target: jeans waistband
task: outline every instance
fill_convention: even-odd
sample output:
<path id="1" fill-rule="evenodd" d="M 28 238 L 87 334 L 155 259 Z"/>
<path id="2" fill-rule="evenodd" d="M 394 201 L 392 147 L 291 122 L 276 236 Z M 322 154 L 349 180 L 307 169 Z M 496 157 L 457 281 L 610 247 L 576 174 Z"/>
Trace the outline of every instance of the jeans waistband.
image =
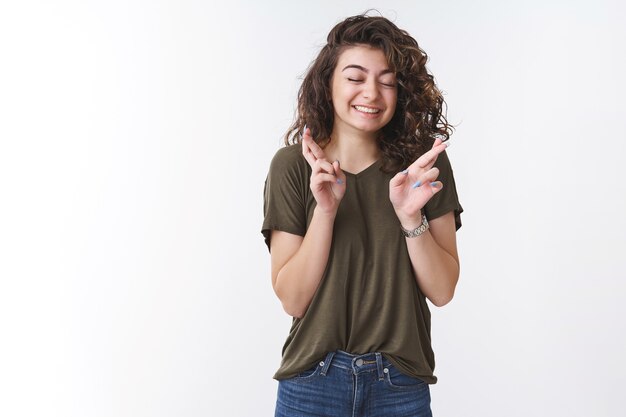
<path id="1" fill-rule="evenodd" d="M 383 358 L 381 353 L 377 352 L 358 355 L 351 354 L 343 351 L 338 350 L 333 352 L 329 352 L 323 362 L 321 374 L 326 376 L 328 369 L 331 365 L 343 369 L 350 370 L 355 374 L 363 372 L 371 372 L 376 371 L 380 380 L 384 380 L 384 369 L 386 364 L 382 363 L 388 361 Z"/>

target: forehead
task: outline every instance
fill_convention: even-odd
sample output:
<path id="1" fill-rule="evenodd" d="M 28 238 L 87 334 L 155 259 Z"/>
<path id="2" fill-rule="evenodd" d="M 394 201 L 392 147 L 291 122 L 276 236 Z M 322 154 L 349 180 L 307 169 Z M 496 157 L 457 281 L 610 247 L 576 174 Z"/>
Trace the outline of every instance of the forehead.
<path id="1" fill-rule="evenodd" d="M 382 50 L 365 45 L 354 46 L 346 47 L 341 53 L 338 58 L 336 70 L 341 71 L 348 65 L 357 65 L 376 72 L 390 68 L 385 56 Z"/>

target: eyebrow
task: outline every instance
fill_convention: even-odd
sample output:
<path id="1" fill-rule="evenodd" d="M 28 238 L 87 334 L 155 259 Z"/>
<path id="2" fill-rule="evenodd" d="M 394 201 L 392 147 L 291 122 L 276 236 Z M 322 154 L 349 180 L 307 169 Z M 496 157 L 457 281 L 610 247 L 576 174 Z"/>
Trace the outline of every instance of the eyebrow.
<path id="1" fill-rule="evenodd" d="M 352 65 L 348 65 L 342 69 L 342 72 L 346 70 L 346 69 L 353 68 L 358 69 L 366 73 L 369 73 L 369 70 L 366 68 L 359 65 L 351 64 Z M 390 69 L 385 69 L 379 74 L 382 75 L 389 73 L 391 73 L 395 72 Z"/>

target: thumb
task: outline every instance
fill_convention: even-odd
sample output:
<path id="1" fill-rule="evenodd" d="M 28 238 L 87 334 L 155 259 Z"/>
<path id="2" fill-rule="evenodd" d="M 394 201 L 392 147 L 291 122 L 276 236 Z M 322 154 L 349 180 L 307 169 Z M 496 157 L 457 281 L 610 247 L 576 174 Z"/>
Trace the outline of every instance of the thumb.
<path id="1" fill-rule="evenodd" d="M 338 180 L 341 180 L 341 183 L 344 184 L 346 183 L 346 177 L 344 173 L 341 169 L 340 166 L 340 162 L 337 160 L 333 162 L 334 173 Z"/>
<path id="2" fill-rule="evenodd" d="M 402 185 L 407 181 L 408 175 L 408 169 L 407 169 L 396 174 L 390 181 L 390 186 L 393 187 L 398 187 Z"/>

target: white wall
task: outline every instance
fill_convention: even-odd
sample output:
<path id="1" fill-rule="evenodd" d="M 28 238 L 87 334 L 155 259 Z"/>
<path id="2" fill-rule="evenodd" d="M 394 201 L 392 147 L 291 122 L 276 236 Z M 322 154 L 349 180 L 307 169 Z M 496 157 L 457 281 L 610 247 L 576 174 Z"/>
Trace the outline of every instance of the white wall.
<path id="1" fill-rule="evenodd" d="M 358 1 L 278 2 L 129 1 L 85 2 L 67 0 L 2 2 L 0 12 L 0 416 L 272 416 L 276 385 L 272 379 L 290 323 L 270 287 L 268 254 L 260 233 L 263 183 L 270 160 L 292 118 L 299 79 L 335 22 L 373 6 L 414 35 L 430 56 L 430 68 L 447 97 L 449 121 L 459 124 L 449 151 L 465 213 L 458 237 L 463 271 L 454 302 L 441 309 L 433 308 L 433 334 L 439 383 L 431 388 L 435 416 L 621 416 L 626 366 L 625 292 L 626 204 L 625 167 L 626 27 L 622 22 L 626 7 L 616 1 L 506 2 Z"/>

